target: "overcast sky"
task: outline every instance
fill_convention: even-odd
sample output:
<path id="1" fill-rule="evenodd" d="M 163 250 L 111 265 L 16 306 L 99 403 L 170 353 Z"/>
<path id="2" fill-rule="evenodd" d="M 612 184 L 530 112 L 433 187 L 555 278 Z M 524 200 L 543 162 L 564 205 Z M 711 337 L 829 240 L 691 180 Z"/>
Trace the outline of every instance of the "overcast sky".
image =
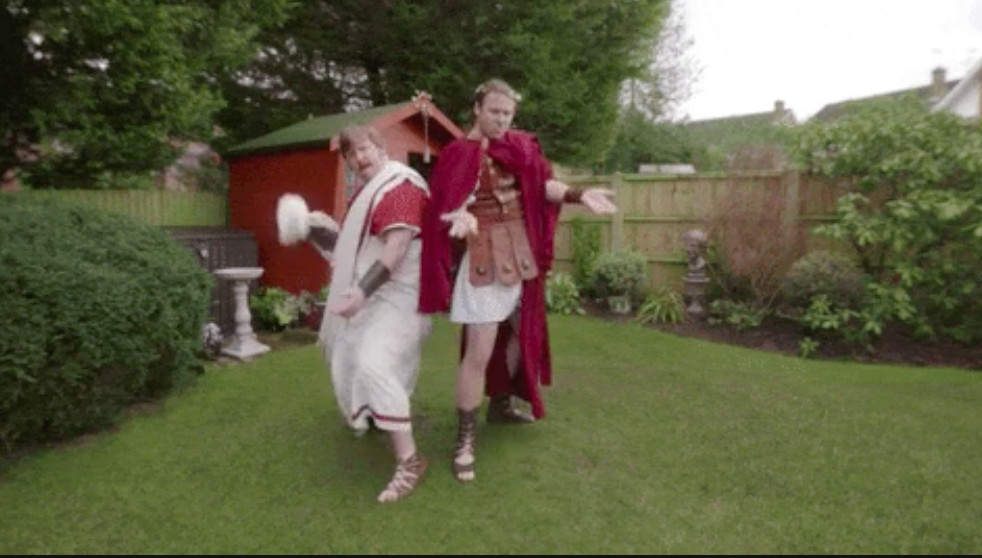
<path id="1" fill-rule="evenodd" d="M 689 99 L 681 107 L 681 113 L 693 120 L 769 111 L 779 99 L 803 122 L 826 104 L 929 84 L 934 67 L 945 67 L 947 79 L 961 78 L 982 55 L 982 0 L 678 0 L 687 36 L 693 41 L 686 54 L 698 71 Z"/>

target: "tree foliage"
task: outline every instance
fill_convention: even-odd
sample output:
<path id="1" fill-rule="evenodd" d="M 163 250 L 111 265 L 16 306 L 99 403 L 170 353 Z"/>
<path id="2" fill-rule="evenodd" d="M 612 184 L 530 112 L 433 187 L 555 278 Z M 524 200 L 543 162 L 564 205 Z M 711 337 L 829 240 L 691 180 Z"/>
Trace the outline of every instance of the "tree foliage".
<path id="1" fill-rule="evenodd" d="M 146 183 L 151 173 L 171 163 L 183 140 L 206 140 L 221 148 L 310 116 L 406 101 L 418 90 L 430 91 L 439 106 L 463 126 L 470 121 L 474 86 L 493 76 L 508 80 L 525 96 L 515 124 L 538 133 L 551 158 L 585 167 L 602 159 L 614 139 L 620 86 L 627 79 L 642 77 L 651 66 L 659 33 L 671 0 L 606 0 L 462 2 L 454 0 L 208 0 L 105 0 L 99 3 L 68 0 L 6 0 L 0 15 L 0 78 L 6 87 L 5 104 L 0 111 L 0 168 L 21 167 L 34 187 L 99 187 L 129 176 Z M 224 140 L 213 137 L 216 124 L 228 134 Z"/>
<path id="2" fill-rule="evenodd" d="M 640 164 L 651 164 L 688 163 L 692 162 L 695 151 L 685 130 L 679 125 L 669 122 L 653 122 L 641 112 L 630 107 L 625 109 L 619 117 L 614 142 L 603 164 L 602 172 L 618 171 L 632 173 L 638 172 Z"/>
<path id="3" fill-rule="evenodd" d="M 474 87 L 490 77 L 501 77 L 517 88 L 524 97 L 515 125 L 537 132 L 551 158 L 586 165 L 600 160 L 612 143 L 621 84 L 625 79 L 641 76 L 652 60 L 655 41 L 669 6 L 668 0 L 606 0 L 462 2 L 454 0 L 420 0 L 412 2 L 370 0 L 306 1 L 283 28 L 271 29 L 262 34 L 263 54 L 241 74 L 248 79 L 225 82 L 228 97 L 241 100 L 222 114 L 222 123 L 230 132 L 230 141 L 246 139 L 309 115 L 407 101 L 418 89 L 431 92 L 437 105 L 463 126 L 470 120 Z"/>
<path id="4" fill-rule="evenodd" d="M 291 0 L 218 0 L 210 1 L 102 0 L 98 2 L 77 2 L 73 0 L 6 0 L 0 14 L 0 83 L 5 84 L 4 105 L 0 112 L 0 168 L 26 168 L 34 187 L 88 186 L 111 174 L 144 173 L 164 167 L 173 160 L 179 140 L 211 138 L 214 115 L 224 104 L 215 78 L 248 61 L 257 49 L 254 40 L 260 28 L 283 21 Z"/>
<path id="5" fill-rule="evenodd" d="M 804 126 L 796 154 L 806 170 L 827 177 L 849 180 L 850 191 L 838 200 L 835 223 L 817 228 L 817 232 L 852 245 L 864 269 L 874 280 L 863 316 L 868 332 L 878 334 L 887 321 L 900 320 L 926 335 L 941 333 L 966 341 L 982 339 L 978 270 L 982 268 L 982 132 L 977 124 L 970 124 L 949 113 L 932 113 L 916 98 L 880 101 L 851 114 L 833 124 L 816 123 Z"/>

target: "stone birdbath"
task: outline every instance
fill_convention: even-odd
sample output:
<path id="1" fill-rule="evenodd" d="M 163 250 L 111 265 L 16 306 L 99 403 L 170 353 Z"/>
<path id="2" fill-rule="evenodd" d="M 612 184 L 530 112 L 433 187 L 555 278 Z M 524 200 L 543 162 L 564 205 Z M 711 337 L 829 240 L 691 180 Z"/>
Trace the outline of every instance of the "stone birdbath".
<path id="1" fill-rule="evenodd" d="M 221 279 L 232 281 L 236 307 L 234 316 L 236 323 L 235 334 L 230 343 L 222 349 L 222 354 L 230 356 L 240 360 L 248 360 L 272 350 L 269 346 L 263 344 L 258 341 L 251 325 L 251 314 L 248 303 L 248 297 L 249 281 L 257 279 L 263 274 L 264 269 L 259 267 L 236 267 L 216 269 L 213 273 Z"/>

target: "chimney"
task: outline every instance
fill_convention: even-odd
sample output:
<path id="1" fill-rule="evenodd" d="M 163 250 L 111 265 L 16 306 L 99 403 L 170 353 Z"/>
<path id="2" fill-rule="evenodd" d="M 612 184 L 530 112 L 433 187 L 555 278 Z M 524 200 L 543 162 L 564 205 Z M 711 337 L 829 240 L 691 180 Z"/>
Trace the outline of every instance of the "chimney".
<path id="1" fill-rule="evenodd" d="M 930 102 L 937 102 L 947 93 L 946 86 L 946 70 L 942 67 L 937 67 L 932 72 L 932 80 L 929 93 Z"/>
<path id="2" fill-rule="evenodd" d="M 784 102 L 785 101 L 779 100 L 774 101 L 773 124 L 780 125 L 784 124 L 787 117 Z"/>

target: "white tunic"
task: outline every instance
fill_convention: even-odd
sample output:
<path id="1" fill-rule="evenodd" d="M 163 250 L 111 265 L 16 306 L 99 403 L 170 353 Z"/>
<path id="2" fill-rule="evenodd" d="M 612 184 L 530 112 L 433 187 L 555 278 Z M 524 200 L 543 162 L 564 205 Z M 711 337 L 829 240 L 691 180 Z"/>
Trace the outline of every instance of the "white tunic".
<path id="1" fill-rule="evenodd" d="M 511 315 L 518 305 L 522 291 L 522 285 L 521 281 L 511 285 L 505 285 L 496 281 L 482 286 L 475 286 L 470 283 L 469 252 L 467 252 L 462 259 L 455 282 L 452 299 L 450 319 L 453 323 L 468 324 L 494 323 L 504 321 Z"/>
<path id="2" fill-rule="evenodd" d="M 410 399 L 418 377 L 422 344 L 431 331 L 431 317 L 417 312 L 419 291 L 420 239 L 411 241 L 406 257 L 392 272 L 391 278 L 367 299 L 365 305 L 351 320 L 325 311 L 320 330 L 319 340 L 330 368 L 334 390 L 339 408 L 349 426 L 358 431 L 367 431 L 369 415 L 380 429 L 391 431 L 411 431 Z M 382 239 L 370 234 L 368 224 L 376 204 L 388 191 L 407 180 L 427 192 L 426 183 L 414 170 L 396 161 L 390 162 L 364 187 L 350 207 L 341 229 L 335 251 L 333 273 L 328 295 L 328 305 L 358 281 L 382 253 Z"/>

